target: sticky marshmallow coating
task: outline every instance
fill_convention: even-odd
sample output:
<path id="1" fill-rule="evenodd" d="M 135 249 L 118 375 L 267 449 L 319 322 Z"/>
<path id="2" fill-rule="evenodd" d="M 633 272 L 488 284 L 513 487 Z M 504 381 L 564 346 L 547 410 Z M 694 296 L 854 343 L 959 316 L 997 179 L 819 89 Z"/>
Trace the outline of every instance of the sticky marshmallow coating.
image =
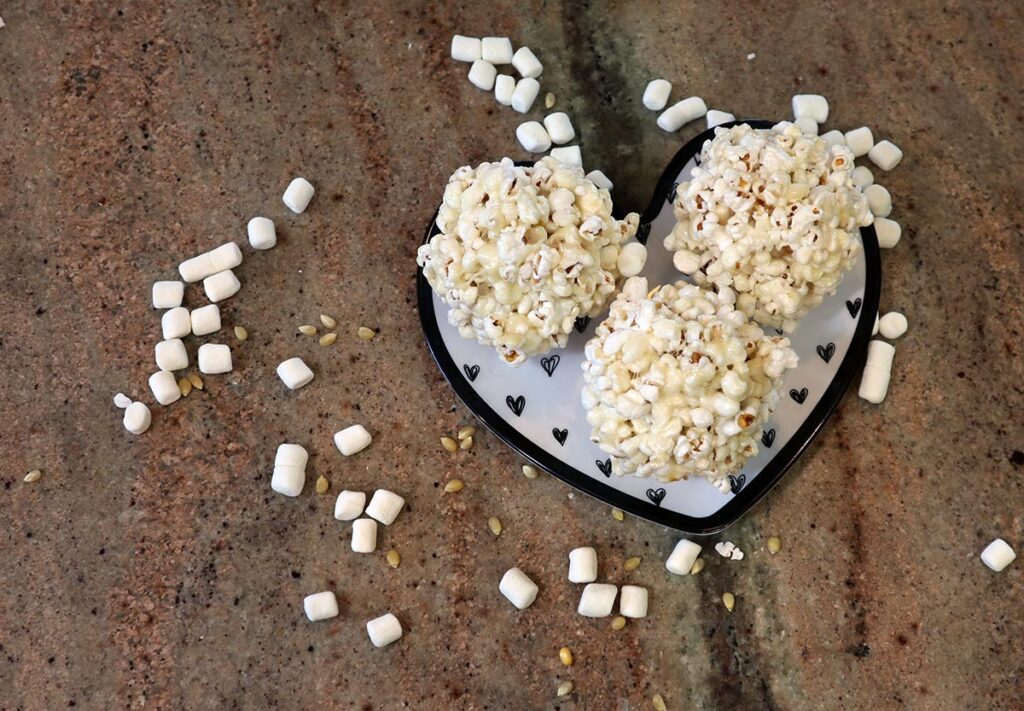
<path id="1" fill-rule="evenodd" d="M 591 439 L 612 458 L 612 471 L 617 475 L 630 475 L 674 481 L 694 475 L 704 477 L 723 490 L 728 490 L 728 475 L 738 473 L 748 458 L 756 456 L 763 425 L 778 401 L 778 390 L 785 372 L 798 363 L 787 338 L 767 335 L 734 306 L 735 294 L 725 287 L 718 294 L 681 281 L 648 292 L 647 279 L 635 277 L 627 282 L 585 348 L 583 402 L 592 431 Z"/>
<path id="2" fill-rule="evenodd" d="M 674 265 L 699 284 L 718 289 L 729 288 L 736 293 L 737 308 L 760 323 L 792 332 L 801 319 L 826 296 L 835 292 L 845 272 L 853 267 L 860 250 L 859 228 L 874 221 L 862 192 L 853 184 L 854 158 L 844 145 L 827 146 L 819 137 L 804 135 L 798 127 L 789 123 L 773 129 L 754 129 L 744 124 L 715 130 L 715 138 L 703 146 L 700 165 L 694 168 L 690 180 L 678 184 L 674 206 L 677 223 L 664 245 L 674 252 Z"/>
<path id="3" fill-rule="evenodd" d="M 621 245 L 636 232 L 639 217 L 633 212 L 620 221 L 613 218 L 611 196 L 583 177 L 583 171 L 546 157 L 533 166 L 517 167 L 509 160 L 459 168 L 450 178 L 436 221 L 440 232 L 418 250 L 417 261 L 431 286 L 449 306 L 448 320 L 463 336 L 495 349 L 506 363 L 517 366 L 529 357 L 565 346 L 577 317 L 598 315 L 613 295 L 619 274 L 616 264 Z"/>

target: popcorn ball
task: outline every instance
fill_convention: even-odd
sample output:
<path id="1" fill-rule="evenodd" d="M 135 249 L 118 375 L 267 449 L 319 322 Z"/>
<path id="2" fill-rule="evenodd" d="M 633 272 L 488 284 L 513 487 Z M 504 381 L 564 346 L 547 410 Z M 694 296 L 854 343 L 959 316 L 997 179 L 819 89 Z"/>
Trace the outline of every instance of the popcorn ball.
<path id="1" fill-rule="evenodd" d="M 506 157 L 501 162 L 461 167 L 450 177 L 436 221 L 440 232 L 418 250 L 417 261 L 430 285 L 450 307 L 448 319 L 462 336 L 494 348 L 505 362 L 516 367 L 532 356 L 565 346 L 577 317 L 599 315 L 614 293 L 619 275 L 617 261 L 622 244 L 636 233 L 639 217 L 633 212 L 620 221 L 611 217 L 612 203 L 609 193 L 584 178 L 583 171 L 546 156 L 533 166 L 519 167 Z"/>
<path id="2" fill-rule="evenodd" d="M 763 426 L 778 400 L 778 389 L 786 371 L 797 366 L 797 357 L 786 337 L 769 337 L 736 306 L 735 292 L 724 286 L 717 293 L 682 281 L 648 291 L 647 279 L 636 277 L 627 282 L 585 348 L 583 402 L 592 431 L 591 438 L 611 457 L 613 473 L 673 481 L 696 475 L 705 477 L 725 492 L 729 488 L 728 475 L 739 472 L 748 458 L 756 455 Z"/>
<path id="3" fill-rule="evenodd" d="M 736 309 L 761 323 L 791 332 L 810 310 L 836 291 L 844 273 L 853 267 L 861 246 L 857 230 L 874 222 L 866 200 L 853 181 L 854 157 L 844 144 L 830 145 L 816 136 L 803 134 L 797 126 L 785 123 L 768 130 L 753 129 L 747 124 L 716 130 L 715 138 L 704 145 L 700 165 L 692 170 L 691 180 L 679 184 L 674 204 L 677 223 L 664 245 L 674 253 L 674 265 L 699 284 L 714 289 L 730 288 L 736 295 Z"/>

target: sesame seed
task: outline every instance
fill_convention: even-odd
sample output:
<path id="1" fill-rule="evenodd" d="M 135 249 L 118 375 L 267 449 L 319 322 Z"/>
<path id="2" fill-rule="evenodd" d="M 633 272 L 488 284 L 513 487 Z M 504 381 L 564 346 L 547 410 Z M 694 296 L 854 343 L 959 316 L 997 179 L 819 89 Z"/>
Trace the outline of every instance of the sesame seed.
<path id="1" fill-rule="evenodd" d="M 236 337 L 239 341 L 243 341 L 247 340 L 248 336 L 248 332 L 244 327 L 240 326 L 235 326 L 233 330 Z"/>
<path id="2" fill-rule="evenodd" d="M 446 451 L 453 452 L 457 451 L 458 445 L 455 440 L 450 437 L 445 436 L 440 438 L 441 445 Z"/>
<path id="3" fill-rule="evenodd" d="M 309 325 L 300 325 L 298 328 L 299 333 L 304 335 L 311 336 L 316 335 L 317 331 L 316 327 Z"/>
<path id="4" fill-rule="evenodd" d="M 358 337 L 363 340 L 370 340 L 374 338 L 376 334 L 374 330 L 364 326 L 358 327 L 357 333 Z"/>
<path id="5" fill-rule="evenodd" d="M 550 108 L 554 106 L 556 99 L 555 95 L 549 91 L 545 97 L 545 107 Z"/>
<path id="6" fill-rule="evenodd" d="M 612 629 L 617 631 L 623 629 L 626 625 L 626 618 L 622 616 L 616 616 L 613 620 L 611 625 Z"/>
<path id="7" fill-rule="evenodd" d="M 317 480 L 315 489 L 318 494 L 323 494 L 327 492 L 329 488 L 329 483 L 328 479 L 324 475 L 320 475 Z"/>
<path id="8" fill-rule="evenodd" d="M 337 333 L 333 332 L 325 334 L 319 339 L 319 344 L 322 346 L 330 346 L 336 341 L 337 337 Z"/>
<path id="9" fill-rule="evenodd" d="M 188 378 L 181 378 L 178 382 L 179 391 L 182 397 L 187 397 L 193 389 L 193 386 L 191 382 Z"/>
<path id="10" fill-rule="evenodd" d="M 631 557 L 625 561 L 623 566 L 626 571 L 632 571 L 639 567 L 641 561 L 641 557 Z"/>
<path id="11" fill-rule="evenodd" d="M 476 427 L 472 425 L 468 425 L 461 428 L 458 433 L 457 437 L 459 440 L 463 440 L 474 435 L 476 431 Z"/>
<path id="12" fill-rule="evenodd" d="M 400 564 L 400 554 L 394 549 L 390 549 L 386 555 L 386 559 L 389 565 L 393 568 L 398 568 Z"/>
<path id="13" fill-rule="evenodd" d="M 39 469 L 35 469 L 28 472 L 24 477 L 23 481 L 27 483 L 31 483 L 37 481 L 42 477 L 42 473 Z"/>
<path id="14" fill-rule="evenodd" d="M 781 550 L 781 542 L 779 538 L 775 536 L 771 536 L 767 541 L 767 547 L 769 552 L 773 555 L 777 553 Z"/>
<path id="15" fill-rule="evenodd" d="M 555 694 L 559 697 L 563 697 L 567 696 L 572 693 L 574 687 L 572 681 L 566 681 L 561 683 L 558 687 Z"/>
<path id="16" fill-rule="evenodd" d="M 731 613 L 734 608 L 735 602 L 735 596 L 730 592 L 725 592 L 722 596 L 722 601 L 727 610 Z"/>
<path id="17" fill-rule="evenodd" d="M 690 575 L 696 575 L 702 571 L 705 565 L 705 560 L 702 558 L 698 558 L 694 563 L 690 570 Z"/>
<path id="18" fill-rule="evenodd" d="M 459 479 L 452 479 L 445 484 L 444 491 L 447 493 L 455 493 L 461 491 L 464 487 L 464 483 Z"/>
<path id="19" fill-rule="evenodd" d="M 459 446 L 461 450 L 466 450 L 472 448 L 474 441 L 473 437 L 472 436 L 461 439 Z"/>
<path id="20" fill-rule="evenodd" d="M 612 517 L 616 520 L 620 522 L 624 520 L 624 513 L 620 510 L 614 507 L 611 512 Z"/>
<path id="21" fill-rule="evenodd" d="M 559 658 L 562 664 L 566 666 L 571 666 L 573 663 L 573 655 L 571 650 L 568 646 L 563 646 L 559 651 Z"/>
<path id="22" fill-rule="evenodd" d="M 667 709 L 665 702 L 661 694 L 656 694 L 651 698 L 652 707 L 657 711 L 666 711 Z"/>
<path id="23" fill-rule="evenodd" d="M 488 521 L 488 526 L 491 531 L 495 536 L 499 536 L 503 530 L 501 521 L 496 517 L 491 517 Z"/>
<path id="24" fill-rule="evenodd" d="M 325 314 L 321 314 L 320 319 L 321 323 L 327 328 L 332 329 L 337 326 L 337 321 L 333 318 Z"/>
<path id="25" fill-rule="evenodd" d="M 193 372 L 188 375 L 188 379 L 192 384 L 195 389 L 201 391 L 204 389 L 204 385 L 203 381 L 201 377 L 198 373 Z"/>
<path id="26" fill-rule="evenodd" d="M 537 469 L 531 465 L 527 464 L 522 466 L 522 472 L 525 477 L 529 479 L 535 479 L 538 477 L 539 473 Z"/>

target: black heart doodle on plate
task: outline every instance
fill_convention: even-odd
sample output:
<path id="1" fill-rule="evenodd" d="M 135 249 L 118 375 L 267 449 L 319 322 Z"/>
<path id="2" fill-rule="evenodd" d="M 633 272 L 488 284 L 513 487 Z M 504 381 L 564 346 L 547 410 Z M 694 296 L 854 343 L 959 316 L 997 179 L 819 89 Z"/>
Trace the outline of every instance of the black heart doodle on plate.
<path id="1" fill-rule="evenodd" d="M 762 433 L 761 440 L 765 447 L 769 448 L 773 445 L 776 436 L 776 432 L 774 428 L 765 431 Z"/>
<path id="2" fill-rule="evenodd" d="M 829 363 L 835 352 L 835 344 L 831 342 L 825 346 L 819 345 L 816 348 L 817 353 L 825 363 Z"/>
<path id="3" fill-rule="evenodd" d="M 738 494 L 742 489 L 746 482 L 746 477 L 743 473 L 738 476 L 730 475 L 728 477 L 730 484 L 730 488 L 733 494 Z"/>
<path id="4" fill-rule="evenodd" d="M 651 223 L 641 223 L 638 227 L 635 235 L 638 242 L 644 245 L 647 243 L 650 233 L 651 227 Z"/>
<path id="5" fill-rule="evenodd" d="M 610 477 L 612 470 L 612 464 L 610 459 L 603 460 L 594 460 L 597 466 L 601 472 L 606 477 Z"/>
<path id="6" fill-rule="evenodd" d="M 851 317 L 856 318 L 861 308 L 862 304 L 862 299 L 858 297 L 852 301 L 848 300 L 846 301 L 846 305 L 851 316 Z"/>
<path id="7" fill-rule="evenodd" d="M 568 429 L 563 429 L 553 428 L 552 433 L 554 437 L 559 444 L 564 446 L 565 441 L 567 440 L 568 434 Z"/>
<path id="8" fill-rule="evenodd" d="M 790 397 L 799 404 L 803 404 L 806 399 L 808 395 L 808 390 L 806 387 L 799 390 L 791 389 L 789 392 Z"/>
<path id="9" fill-rule="evenodd" d="M 526 402 L 525 397 L 521 395 L 516 398 L 514 398 L 510 395 L 506 397 L 506 403 L 508 406 L 516 416 L 520 416 L 524 410 Z"/>
<path id="10" fill-rule="evenodd" d="M 656 489 L 647 489 L 645 493 L 648 498 L 659 507 L 664 499 L 667 493 L 664 488 L 660 488 Z"/>
<path id="11" fill-rule="evenodd" d="M 543 369 L 549 377 L 552 376 L 560 361 L 560 356 L 556 354 L 551 356 L 541 358 L 541 365 Z"/>
<path id="12" fill-rule="evenodd" d="M 582 316 L 584 317 L 579 317 L 575 320 L 574 325 L 577 332 L 582 333 L 588 326 L 591 320 L 590 316 Z"/>
<path id="13" fill-rule="evenodd" d="M 475 365 L 471 366 L 464 364 L 463 369 L 466 375 L 470 382 L 474 382 L 480 371 L 480 365 Z"/>

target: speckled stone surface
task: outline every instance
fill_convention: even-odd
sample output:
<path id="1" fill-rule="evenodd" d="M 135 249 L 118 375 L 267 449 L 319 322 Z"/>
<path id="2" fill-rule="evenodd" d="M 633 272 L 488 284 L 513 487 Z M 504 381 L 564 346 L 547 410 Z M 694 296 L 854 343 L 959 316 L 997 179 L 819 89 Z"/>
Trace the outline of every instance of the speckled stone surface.
<path id="1" fill-rule="evenodd" d="M 489 2 L 458 9 L 418 3 L 87 3 L 5 2 L 0 40 L 0 463 L 0 708 L 644 709 L 657 691 L 672 709 L 1018 709 L 1024 707 L 1024 565 L 991 574 L 976 556 L 997 535 L 1024 552 L 1022 285 L 1024 15 L 1015 3 L 736 3 L 715 14 L 706 3 Z M 891 190 L 904 241 L 884 258 L 883 306 L 905 311 L 911 330 L 899 343 L 889 400 L 875 408 L 848 394 L 827 430 L 778 489 L 725 535 L 748 553 L 740 563 L 710 555 L 699 577 L 673 579 L 661 566 L 677 535 L 639 520 L 613 521 L 608 509 L 548 477 L 528 482 L 510 450 L 483 432 L 471 451 L 450 455 L 437 440 L 469 421 L 422 345 L 414 303 L 414 251 L 447 176 L 457 165 L 519 152 L 513 130 L 522 118 L 464 80 L 468 66 L 447 59 L 451 33 L 507 35 L 534 48 L 546 68 L 541 87 L 574 117 L 587 163 L 615 179 L 617 203 L 641 209 L 667 157 L 699 127 L 665 135 L 639 101 L 646 81 L 657 75 L 740 116 L 786 117 L 793 92 L 823 92 L 831 101 L 830 127 L 869 126 L 906 150 L 902 166 L 878 178 Z M 160 316 L 148 305 L 151 281 L 172 277 L 178 261 L 227 240 L 244 241 L 244 224 L 255 213 L 276 220 L 278 248 L 245 256 L 241 293 L 224 303 L 223 340 L 234 348 L 235 371 L 169 408 L 155 408 L 151 432 L 128 436 L 110 399 L 117 390 L 145 399 Z M 620 630 L 574 614 L 578 590 L 564 580 L 567 550 L 589 542 L 598 547 L 603 577 L 650 586 L 651 615 Z M 372 556 L 350 552 L 348 526 L 331 518 L 333 496 L 311 493 L 319 474 L 339 489 L 390 487 L 409 501 Z M 297 441 L 311 449 L 306 492 L 296 500 L 272 494 L 268 485 L 275 445 Z M 520 565 L 542 588 L 535 606 L 519 613 L 497 594 L 498 578 L 511 565 Z M 371 648 L 363 623 L 389 609 L 401 619 L 406 637 L 388 649 Z M 332 447 L 332 432 L 361 421 L 376 435 L 371 449 L 346 460 Z M 273 367 L 294 354 L 311 363 L 317 379 L 302 391 L 285 393 Z M 312 625 L 301 616 L 302 596 L 325 589 L 338 591 L 340 617 Z M 279 195 L 296 173 L 310 178 L 319 191 L 305 215 L 287 214 Z M 339 341 L 328 349 L 294 331 L 324 311 L 340 320 Z M 440 487 L 453 476 L 467 482 L 460 494 L 445 495 Z M 361 323 L 381 331 L 372 343 L 354 338 Z M 553 698 L 560 680 L 576 684 L 568 699 Z M 575 666 L 559 665 L 560 646 L 572 646 Z M 727 589 L 738 597 L 731 615 L 718 602 Z M 396 571 L 383 558 L 391 546 L 403 555 Z M 486 527 L 498 515 L 506 528 L 497 540 Z M 770 534 L 784 542 L 777 556 L 764 549 Z M 238 323 L 251 334 L 239 344 L 228 329 Z M 636 554 L 644 563 L 625 574 L 622 561 Z M 24 473 L 38 466 L 44 477 L 25 485 Z"/>

